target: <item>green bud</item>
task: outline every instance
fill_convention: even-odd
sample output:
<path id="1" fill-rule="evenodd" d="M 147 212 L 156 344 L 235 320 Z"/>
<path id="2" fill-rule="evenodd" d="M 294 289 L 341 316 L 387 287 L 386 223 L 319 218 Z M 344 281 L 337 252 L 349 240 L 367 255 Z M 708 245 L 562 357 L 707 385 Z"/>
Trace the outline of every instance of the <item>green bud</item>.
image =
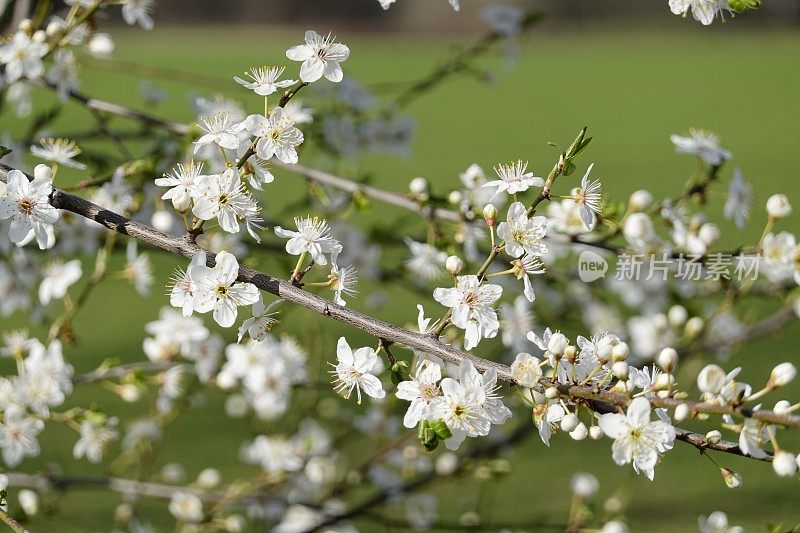
<path id="1" fill-rule="evenodd" d="M 438 438 L 442 440 L 445 440 L 452 437 L 452 432 L 446 424 L 443 419 L 439 419 L 429 423 L 430 427 Z"/>
<path id="2" fill-rule="evenodd" d="M 731 9 L 737 12 L 741 12 L 747 9 L 756 9 L 761 6 L 762 0 L 729 0 L 728 5 Z"/>

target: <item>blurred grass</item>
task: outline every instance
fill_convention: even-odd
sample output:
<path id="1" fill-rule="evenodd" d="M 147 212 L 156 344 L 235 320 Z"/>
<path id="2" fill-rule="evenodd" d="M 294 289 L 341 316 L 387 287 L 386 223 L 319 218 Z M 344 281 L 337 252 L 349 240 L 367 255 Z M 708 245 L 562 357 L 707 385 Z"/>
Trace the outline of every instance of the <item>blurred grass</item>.
<path id="1" fill-rule="evenodd" d="M 544 141 L 567 143 L 584 124 L 596 138 L 582 166 L 593 160 L 607 198 L 622 200 L 634 189 L 647 188 L 659 195 L 673 194 L 694 171 L 694 161 L 674 154 L 668 136 L 694 126 L 718 131 L 736 159 L 722 173 L 727 179 L 734 165 L 740 165 L 757 190 L 752 224 L 741 232 L 726 224 L 722 247 L 758 238 L 763 220 L 763 200 L 778 190 L 797 197 L 800 49 L 797 34 L 786 31 L 751 33 L 710 31 L 685 25 L 673 32 L 626 31 L 541 34 L 525 42 L 515 69 L 505 71 L 498 61 L 481 62 L 497 70 L 496 82 L 487 86 L 470 79 L 457 79 L 419 100 L 408 109 L 419 125 L 412 158 L 367 157 L 358 169 L 373 175 L 377 184 L 399 191 L 416 175 L 426 176 L 440 193 L 456 182 L 458 173 L 475 161 L 488 168 L 500 161 L 524 158 L 539 175 L 548 171 L 557 153 Z M 548 449 L 534 435 L 511 456 L 513 470 L 501 481 L 484 487 L 476 480 L 440 483 L 433 491 L 441 497 L 440 512 L 451 523 L 474 497 L 491 502 L 491 521 L 563 523 L 569 504 L 569 479 L 574 471 L 589 471 L 599 476 L 603 497 L 624 483 L 635 493 L 628 514 L 632 531 L 695 530 L 697 516 L 720 509 L 749 530 L 763 530 L 766 522 L 800 523 L 800 494 L 796 480 L 777 479 L 769 465 L 727 457 L 717 458 L 744 476 L 744 485 L 734 492 L 725 488 L 716 468 L 680 442 L 657 469 L 653 484 L 612 463 L 609 441 L 576 443 L 560 435 Z M 188 30 L 162 27 L 153 33 L 120 31 L 116 58 L 227 78 L 257 64 L 286 64 L 281 52 L 298 41 L 302 33 L 259 28 L 208 28 Z M 102 284 L 76 322 L 79 342 L 66 352 L 78 371 L 87 371 L 109 356 L 128 361 L 142 360 L 143 327 L 165 303 L 160 290 L 172 267 L 184 262 L 152 251 L 160 270 L 152 297 L 143 301 L 121 280 Z M 222 395 L 211 392 L 203 405 L 181 416 L 167 432 L 166 445 L 157 462 L 180 461 L 191 478 L 205 466 L 219 466 L 226 482 L 256 470 L 237 461 L 239 443 L 250 435 L 245 423 L 223 416 Z M 353 50 L 344 72 L 367 84 L 417 79 L 448 55 L 452 42 L 468 43 L 468 36 L 443 39 L 411 36 L 339 35 Z M 31 520 L 31 530 L 74 531 L 105 530 L 119 495 L 75 491 L 58 497 L 58 512 Z M 784 333 L 754 343 L 725 366 L 744 365 L 744 378 L 758 384 L 778 361 L 797 359 L 791 348 L 800 344 L 800 329 L 794 323 Z M 102 468 L 70 461 L 74 432 L 51 423 L 42 439 L 43 457 L 23 464 L 19 471 L 60 463 L 72 474 L 102 473 Z M 94 69 L 85 72 L 83 89 L 91 95 L 141 107 L 135 76 Z M 318 328 L 328 348 L 336 336 L 346 333 L 353 344 L 371 340 L 331 322 L 312 325 L 305 311 L 285 311 L 286 331 L 318 337 L 307 328 Z M 208 88 L 155 79 L 154 84 L 171 92 L 160 114 L 179 120 L 193 120 L 185 93 L 209 93 Z M 379 317 L 399 324 L 414 321 L 418 296 L 393 288 Z M 137 412 L 144 407 L 123 405 L 108 391 L 98 386 L 78 389 L 70 403 L 94 402 L 108 411 Z M 279 172 L 266 200 L 266 213 L 299 182 Z M 145 503 L 143 515 L 166 530 L 172 524 L 161 503 Z M 78 129 L 89 122 L 86 113 L 68 104 L 61 129 Z M 247 101 L 251 109 L 259 109 L 262 102 L 231 82 L 226 94 Z M 345 464 L 358 465 L 365 447 L 355 435 Z M 717 186 L 709 216 L 720 216 L 723 186 Z M 414 216 L 391 212 L 420 235 Z M 314 361 L 333 359 L 333 348 L 312 352 Z M 261 255 L 259 266 L 276 272 L 276 260 Z M 796 212 L 780 226 L 798 232 Z M 367 289 L 353 306 L 362 310 Z M 346 162 L 336 169 L 346 174 L 353 169 Z M 431 314 L 437 311 L 429 299 L 423 302 Z M 366 532 L 378 526 L 360 522 Z M 383 205 L 372 209 L 384 217 Z M 2 329 L 20 324 L 12 319 Z"/>

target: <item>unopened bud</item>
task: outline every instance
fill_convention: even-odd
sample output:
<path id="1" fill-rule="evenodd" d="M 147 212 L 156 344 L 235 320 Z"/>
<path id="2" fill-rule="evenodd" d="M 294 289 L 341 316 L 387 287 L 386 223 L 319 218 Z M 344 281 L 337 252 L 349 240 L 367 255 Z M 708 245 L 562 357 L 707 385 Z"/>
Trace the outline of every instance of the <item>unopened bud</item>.
<path id="1" fill-rule="evenodd" d="M 580 421 L 577 416 L 573 413 L 569 413 L 561 419 L 560 426 L 563 432 L 570 432 L 577 428 Z"/>
<path id="2" fill-rule="evenodd" d="M 648 207 L 653 200 L 653 194 L 646 190 L 638 190 L 631 194 L 629 201 L 629 206 L 632 211 L 641 211 Z"/>
<path id="3" fill-rule="evenodd" d="M 483 216 L 486 223 L 490 227 L 495 225 L 497 220 L 498 212 L 497 208 L 492 204 L 487 204 L 483 209 Z"/>
<path id="4" fill-rule="evenodd" d="M 583 422 L 579 422 L 575 429 L 570 432 L 569 434 L 572 439 L 578 441 L 586 439 L 588 436 L 588 429 Z"/>
<path id="5" fill-rule="evenodd" d="M 560 394 L 557 388 L 550 386 L 552 387 L 548 387 L 545 391 L 545 398 L 552 400 L 553 399 L 558 398 Z"/>
<path id="6" fill-rule="evenodd" d="M 39 43 L 43 43 L 47 40 L 47 36 L 44 30 L 38 30 L 33 33 L 31 39 L 35 42 Z"/>
<path id="7" fill-rule="evenodd" d="M 790 413 L 791 405 L 789 401 L 785 400 L 780 400 L 774 406 L 773 410 L 776 414 L 781 415 Z"/>
<path id="8" fill-rule="evenodd" d="M 449 193 L 448 198 L 448 202 L 452 205 L 456 205 L 460 204 L 463 198 L 462 192 L 458 191 L 453 191 Z"/>
<path id="9" fill-rule="evenodd" d="M 464 262 L 458 256 L 452 255 L 446 259 L 445 266 L 446 270 L 454 276 L 457 276 L 462 270 L 464 266 Z"/>
<path id="10" fill-rule="evenodd" d="M 782 194 L 776 194 L 769 197 L 766 204 L 766 209 L 769 217 L 776 219 L 779 218 L 783 218 L 789 215 L 792 211 L 792 207 L 787 197 Z"/>
<path id="11" fill-rule="evenodd" d="M 598 440 L 602 438 L 603 434 L 603 433 L 602 429 L 598 426 L 592 426 L 589 430 L 589 435 L 592 440 Z"/>
<path id="12" fill-rule="evenodd" d="M 690 413 L 690 409 L 688 404 L 682 403 L 675 408 L 674 415 L 674 419 L 679 422 L 686 419 Z"/>
<path id="13" fill-rule="evenodd" d="M 721 468 L 721 472 L 724 480 L 728 488 L 734 489 L 740 487 L 742 483 L 742 479 L 739 474 L 729 469 L 725 468 Z"/>
<path id="14" fill-rule="evenodd" d="M 623 361 L 627 360 L 629 353 L 629 347 L 627 343 L 623 342 L 620 342 L 614 346 L 611 353 L 613 361 Z"/>
<path id="15" fill-rule="evenodd" d="M 118 387 L 117 391 L 121 399 L 127 402 L 132 403 L 138 401 L 141 397 L 141 393 L 138 387 L 131 383 L 127 383 Z"/>
<path id="16" fill-rule="evenodd" d="M 777 474 L 782 477 L 787 477 L 794 476 L 797 470 L 798 466 L 795 456 L 791 453 L 783 450 L 779 450 L 774 453 L 773 460 L 773 468 L 776 473 Z"/>
<path id="17" fill-rule="evenodd" d="M 598 347 L 596 354 L 599 362 L 603 364 L 607 363 L 611 360 L 613 347 L 611 344 L 604 344 Z"/>
<path id="18" fill-rule="evenodd" d="M 410 181 L 409 185 L 409 189 L 413 194 L 417 195 L 421 195 L 427 192 L 428 188 L 428 181 L 424 178 L 420 177 L 416 177 Z"/>
<path id="19" fill-rule="evenodd" d="M 559 332 L 555 332 L 551 336 L 547 345 L 547 348 L 550 353 L 554 355 L 557 359 L 562 357 L 564 355 L 569 343 L 567 339 L 563 334 Z"/>
<path id="20" fill-rule="evenodd" d="M 577 354 L 577 350 L 575 346 L 571 345 L 570 345 L 566 347 L 564 354 L 568 362 L 573 363 L 576 361 Z"/>
<path id="21" fill-rule="evenodd" d="M 618 361 L 613 363 L 611 369 L 613 374 L 617 379 L 621 381 L 625 381 L 628 379 L 629 369 L 628 363 L 624 361 Z"/>
<path id="22" fill-rule="evenodd" d="M 713 445 L 718 444 L 722 439 L 722 433 L 718 430 L 713 430 L 706 433 L 705 438 L 706 442 Z"/>
<path id="23" fill-rule="evenodd" d="M 20 21 L 18 27 L 19 31 L 23 32 L 30 35 L 33 31 L 34 28 L 33 23 L 30 19 L 25 18 Z"/>
<path id="24" fill-rule="evenodd" d="M 694 338 L 702 332 L 704 326 L 704 322 L 702 318 L 698 317 L 690 317 L 686 323 L 684 330 L 685 335 L 690 338 Z"/>
<path id="25" fill-rule="evenodd" d="M 796 369 L 795 365 L 789 362 L 785 362 L 775 366 L 772 371 L 768 385 L 771 388 L 776 388 L 784 386 L 791 382 L 796 377 Z"/>
<path id="26" fill-rule="evenodd" d="M 672 373 L 676 365 L 678 360 L 678 356 L 677 351 L 671 347 L 667 347 L 662 349 L 657 358 L 657 363 L 664 371 L 668 373 Z"/>
<path id="27" fill-rule="evenodd" d="M 53 180 L 53 173 L 52 169 L 48 166 L 44 164 L 37 164 L 34 169 L 34 179 Z"/>
<path id="28" fill-rule="evenodd" d="M 662 373 L 657 376 L 653 385 L 653 389 L 661 391 L 666 391 L 670 386 L 674 385 L 674 378 L 672 374 Z"/>
<path id="29" fill-rule="evenodd" d="M 669 324 L 671 327 L 676 328 L 683 326 L 686 321 L 688 317 L 688 313 L 685 307 L 678 305 L 673 305 L 669 310 L 667 315 Z"/>

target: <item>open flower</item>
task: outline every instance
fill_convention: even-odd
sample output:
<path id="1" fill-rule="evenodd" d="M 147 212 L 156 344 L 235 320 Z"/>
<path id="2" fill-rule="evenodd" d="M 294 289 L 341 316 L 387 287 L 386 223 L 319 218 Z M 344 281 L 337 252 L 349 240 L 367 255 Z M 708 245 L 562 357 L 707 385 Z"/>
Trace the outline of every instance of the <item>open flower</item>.
<path id="1" fill-rule="evenodd" d="M 223 251 L 216 255 L 216 263 L 213 269 L 203 265 L 194 265 L 190 270 L 190 275 L 197 285 L 194 297 L 195 310 L 201 313 L 212 311 L 214 320 L 222 327 L 230 327 L 235 322 L 239 306 L 254 304 L 259 298 L 260 294 L 257 287 L 251 283 L 245 282 L 237 282 L 239 267 L 238 262 L 232 254 Z"/>
<path id="2" fill-rule="evenodd" d="M 406 238 L 405 241 L 412 255 L 405 263 L 406 266 L 410 272 L 426 281 L 431 281 L 440 277 L 444 272 L 445 264 L 448 254 L 426 243 L 422 243 Z"/>
<path id="3" fill-rule="evenodd" d="M 720 146 L 719 137 L 714 133 L 692 128 L 688 137 L 675 134 L 671 135 L 670 139 L 674 145 L 677 153 L 693 155 L 698 157 L 703 161 L 711 165 L 720 165 L 723 161 L 731 158 L 732 154 Z M 711 3 L 706 0 L 699 3 Z"/>
<path id="4" fill-rule="evenodd" d="M 361 404 L 361 394 L 362 390 L 370 397 L 381 399 L 385 396 L 385 392 L 378 377 L 372 374 L 379 361 L 374 349 L 370 347 L 363 347 L 353 351 L 343 336 L 338 340 L 337 349 L 337 358 L 338 362 L 331 373 L 337 377 L 334 381 L 334 390 L 348 400 L 354 388 L 356 390 L 358 403 Z"/>
<path id="5" fill-rule="evenodd" d="M 546 234 L 547 218 L 542 216 L 528 217 L 525 206 L 520 202 L 513 202 L 509 208 L 506 222 L 501 222 L 497 228 L 497 235 L 505 241 L 505 250 L 512 257 L 519 257 L 526 253 L 531 256 L 541 256 L 547 253 L 547 246 L 542 240 Z"/>
<path id="6" fill-rule="evenodd" d="M 66 294 L 69 287 L 79 280 L 82 274 L 81 264 L 80 260 L 73 260 L 66 263 L 60 260 L 55 260 L 42 268 L 43 279 L 39 287 L 39 300 L 42 305 L 46 305 L 51 301 L 63 298 Z"/>
<path id="7" fill-rule="evenodd" d="M 344 294 L 353 299 L 358 291 L 354 288 L 358 281 L 358 274 L 354 266 L 350 265 L 351 266 L 340 268 L 333 260 L 331 266 L 331 271 L 328 277 L 331 288 L 334 292 L 334 302 L 345 307 L 346 303 L 342 296 Z"/>
<path id="8" fill-rule="evenodd" d="M 473 275 L 458 276 L 456 288 L 438 288 L 434 290 L 433 296 L 436 301 L 447 307 L 452 308 L 451 324 L 465 330 L 465 348 L 468 350 L 476 346 L 482 338 L 494 338 L 499 330 L 499 323 L 496 312 L 492 305 L 502 296 L 502 286 L 491 284 L 482 285 L 477 276 Z"/>
<path id="9" fill-rule="evenodd" d="M 310 254 L 315 263 L 321 265 L 327 264 L 326 254 L 338 255 L 342 249 L 342 245 L 330 234 L 330 227 L 325 220 L 314 217 L 294 218 L 299 231 L 286 230 L 279 226 L 274 228 L 275 234 L 281 237 L 289 239 L 286 245 L 286 251 L 292 255 Z"/>
<path id="10" fill-rule="evenodd" d="M 194 153 L 196 153 L 204 146 L 210 144 L 216 144 L 222 148 L 234 150 L 238 149 L 240 141 L 237 135 L 242 129 L 243 125 L 230 120 L 230 116 L 228 111 L 224 111 L 208 116 L 201 117 L 201 128 L 205 133 L 195 143 Z"/>
<path id="11" fill-rule="evenodd" d="M 73 140 L 58 138 L 44 138 L 39 141 L 39 146 L 33 145 L 30 149 L 32 154 L 37 157 L 56 164 L 79 169 L 85 169 L 87 166 L 72 159 L 81 153 L 81 151 Z"/>
<path id="12" fill-rule="evenodd" d="M 487 182 L 482 187 L 498 187 L 495 196 L 501 192 L 505 192 L 511 195 L 525 191 L 531 187 L 540 187 L 544 185 L 544 179 L 540 177 L 534 176 L 533 172 L 527 172 L 527 167 L 528 163 L 520 160 L 507 165 L 501 164 L 495 167 L 495 171 L 500 179 Z"/>
<path id="13" fill-rule="evenodd" d="M 491 423 L 484 408 L 485 392 L 482 387 L 469 386 L 451 378 L 446 378 L 441 381 L 442 396 L 436 400 L 434 418 L 442 418 L 453 435 L 445 441 L 446 447 L 451 450 L 457 449 L 467 436 L 474 437 L 487 435 L 491 427 Z"/>
<path id="14" fill-rule="evenodd" d="M 335 38 L 329 34 L 323 37 L 312 30 L 307 30 L 305 34 L 305 44 L 295 46 L 287 50 L 286 55 L 289 59 L 302 62 L 300 73 L 301 80 L 308 83 L 319 80 L 323 75 L 332 82 L 340 82 L 343 78 L 343 73 L 340 64 L 349 58 L 350 51 L 348 47 L 343 44 L 335 42 Z"/>
<path id="15" fill-rule="evenodd" d="M 180 269 L 176 269 L 169 288 L 170 304 L 174 307 L 181 308 L 184 317 L 191 316 L 194 310 L 195 304 L 195 296 L 198 288 L 196 283 L 192 276 L 193 266 L 206 266 L 206 251 L 200 251 L 194 255 L 186 271 Z"/>
<path id="16" fill-rule="evenodd" d="M 271 310 L 282 300 L 277 300 L 268 306 L 265 306 L 262 296 L 253 305 L 251 311 L 251 317 L 245 320 L 241 325 L 238 332 L 237 342 L 241 342 L 245 332 L 249 334 L 250 338 L 258 342 L 262 341 L 267 338 L 267 334 L 278 321 L 277 319 L 273 318 L 278 312 Z"/>
<path id="17" fill-rule="evenodd" d="M 239 221 L 251 218 L 258 214 L 258 207 L 254 199 L 244 189 L 239 178 L 238 171 L 234 168 L 228 168 L 223 173 L 207 176 L 203 182 L 205 187 L 201 196 L 195 200 L 195 204 L 192 213 L 203 221 L 217 218 L 221 228 L 230 233 L 238 233 L 240 228 Z"/>
<path id="18" fill-rule="evenodd" d="M 8 174 L 6 196 L 0 196 L 0 220 L 11 218 L 9 230 L 9 237 L 12 242 L 19 243 L 26 241 L 31 234 L 35 235 L 39 248 L 43 250 L 52 247 L 55 243 L 55 237 L 52 225 L 59 219 L 59 213 L 49 202 L 49 197 L 52 191 L 52 172 L 46 165 L 37 165 L 34 172 L 35 179 L 29 182 L 27 176 L 19 170 L 11 170 Z"/>
<path id="19" fill-rule="evenodd" d="M 614 413 L 608 413 L 601 416 L 599 420 L 599 426 L 608 437 L 615 439 L 612 448 L 612 457 L 618 465 L 633 463 L 634 470 L 638 473 L 644 473 L 651 481 L 654 477 L 654 468 L 660 454 L 672 448 L 675 437 L 675 431 L 672 425 L 659 420 L 651 421 L 651 407 L 649 401 L 642 397 L 637 397 L 631 402 L 625 415 Z"/>
<path id="20" fill-rule="evenodd" d="M 203 164 L 192 161 L 186 165 L 178 163 L 176 169 L 169 173 L 165 173 L 164 177 L 155 179 L 155 185 L 162 187 L 171 187 L 160 197 L 163 199 L 169 199 L 177 211 L 186 211 L 191 205 L 192 199 L 201 196 L 203 191 L 205 176 L 201 174 L 203 168 Z"/>
<path id="21" fill-rule="evenodd" d="M 280 88 L 288 87 L 296 83 L 295 80 L 285 80 L 277 81 L 284 71 L 286 67 L 277 67 L 279 66 L 265 67 L 252 68 L 244 74 L 253 81 L 249 81 L 238 77 L 234 77 L 235 81 L 246 88 L 252 90 L 258 95 L 263 96 L 267 96 L 274 93 Z"/>
<path id="22" fill-rule="evenodd" d="M 293 164 L 299 162 L 296 147 L 303 143 L 304 139 L 303 133 L 295 127 L 290 116 L 284 116 L 283 108 L 277 107 L 270 112 L 269 118 L 258 114 L 249 115 L 244 122 L 244 128 L 253 135 L 259 138 L 256 145 L 256 155 L 266 161 L 274 157 L 287 164 Z"/>
<path id="23" fill-rule="evenodd" d="M 580 216 L 584 224 L 588 230 L 592 230 L 596 222 L 596 216 L 601 213 L 600 207 L 601 197 L 601 184 L 599 180 L 589 181 L 589 175 L 595 163 L 591 163 L 581 181 L 581 186 L 573 191 L 573 196 L 576 203 L 579 207 Z"/>
<path id="24" fill-rule="evenodd" d="M 10 41 L 0 47 L 0 64 L 5 65 L 5 82 L 10 84 L 24 77 L 39 78 L 44 72 L 44 66 L 41 59 L 48 53 L 48 44 L 41 42 L 34 42 L 24 31 L 17 31 Z"/>
<path id="25" fill-rule="evenodd" d="M 415 373 L 409 380 L 398 383 L 396 395 L 399 399 L 411 401 L 403 420 L 404 427 L 413 428 L 422 420 L 431 420 L 434 413 L 434 400 L 442 394 L 437 383 L 441 380 L 441 367 L 433 361 L 423 360 L 418 365 Z"/>
<path id="26" fill-rule="evenodd" d="M 722 18 L 724 11 L 733 12 L 729 5 L 728 0 L 669 0 L 669 6 L 673 14 L 680 15 L 685 17 L 690 10 L 694 19 L 700 22 L 704 25 L 710 25 L 718 14 Z"/>

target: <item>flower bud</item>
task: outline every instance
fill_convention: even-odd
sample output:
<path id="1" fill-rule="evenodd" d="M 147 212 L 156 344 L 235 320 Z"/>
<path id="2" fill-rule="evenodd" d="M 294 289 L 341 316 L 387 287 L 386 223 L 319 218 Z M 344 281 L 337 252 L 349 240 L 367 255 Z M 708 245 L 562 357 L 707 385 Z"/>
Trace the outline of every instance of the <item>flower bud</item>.
<path id="1" fill-rule="evenodd" d="M 64 23 L 59 18 L 48 23 L 46 27 L 45 32 L 48 37 L 54 37 L 62 31 L 64 27 Z"/>
<path id="2" fill-rule="evenodd" d="M 672 373 L 676 365 L 678 360 L 678 356 L 677 351 L 671 347 L 667 347 L 662 349 L 657 358 L 657 363 L 664 371 L 668 373 Z"/>
<path id="3" fill-rule="evenodd" d="M 567 339 L 563 334 L 559 332 L 554 332 L 548 342 L 547 348 L 550 353 L 554 355 L 557 359 L 562 357 L 564 355 L 569 343 Z"/>
<path id="4" fill-rule="evenodd" d="M 553 399 L 558 398 L 560 394 L 557 388 L 552 386 L 548 387 L 545 391 L 545 398 L 549 399 Z"/>
<path id="5" fill-rule="evenodd" d="M 27 18 L 25 18 L 19 21 L 18 27 L 19 31 L 23 32 L 27 34 L 31 34 L 33 32 L 34 28 L 32 20 Z"/>
<path id="6" fill-rule="evenodd" d="M 603 364 L 607 363 L 611 360 L 613 347 L 611 344 L 604 344 L 599 346 L 596 353 L 599 362 Z"/>
<path id="7" fill-rule="evenodd" d="M 613 346 L 611 354 L 612 356 L 612 360 L 616 362 L 621 361 L 627 360 L 629 353 L 629 345 L 625 342 L 620 342 L 614 346 Z"/>
<path id="8" fill-rule="evenodd" d="M 774 219 L 783 218 L 789 215 L 792 211 L 792 207 L 787 197 L 782 194 L 776 194 L 767 199 L 766 208 L 769 217 Z"/>
<path id="9" fill-rule="evenodd" d="M 572 345 L 568 345 L 565 350 L 564 355 L 566 357 L 567 361 L 571 363 L 575 363 L 577 354 L 577 349 L 576 347 Z"/>
<path id="10" fill-rule="evenodd" d="M 626 381 L 628 378 L 629 370 L 629 366 L 627 362 L 623 361 L 617 361 L 612 364 L 611 369 L 612 373 L 618 380 L 622 381 Z"/>
<path id="11" fill-rule="evenodd" d="M 445 266 L 446 270 L 454 276 L 457 276 L 462 270 L 464 266 L 464 262 L 458 256 L 452 255 L 446 259 Z"/>
<path id="12" fill-rule="evenodd" d="M 244 517 L 237 514 L 226 516 L 223 524 L 226 532 L 231 533 L 239 533 L 243 531 L 246 525 L 246 521 Z"/>
<path id="13" fill-rule="evenodd" d="M 706 442 L 713 445 L 719 443 L 722 439 L 722 435 L 720 431 L 716 430 L 713 430 L 706 433 L 705 438 Z"/>
<path id="14" fill-rule="evenodd" d="M 783 450 L 779 450 L 774 453 L 773 460 L 773 468 L 777 475 L 784 477 L 788 477 L 792 476 L 796 473 L 798 466 L 794 454 Z"/>
<path id="15" fill-rule="evenodd" d="M 690 338 L 694 338 L 702 332 L 704 325 L 704 320 L 700 317 L 690 317 L 686 323 L 684 330 L 685 335 Z"/>
<path id="16" fill-rule="evenodd" d="M 44 30 L 38 30 L 33 33 L 31 39 L 35 42 L 39 43 L 43 43 L 48 39 Z"/>
<path id="17" fill-rule="evenodd" d="M 424 178 L 420 177 L 416 177 L 410 181 L 409 186 L 409 190 L 415 195 L 421 195 L 427 192 L 428 188 L 428 181 Z"/>
<path id="18" fill-rule="evenodd" d="M 134 514 L 133 508 L 130 503 L 121 503 L 115 508 L 114 513 L 114 519 L 115 523 L 119 526 L 123 526 L 127 524 L 133 518 Z"/>
<path id="19" fill-rule="evenodd" d="M 630 529 L 625 523 L 619 520 L 612 520 L 605 523 L 599 533 L 629 533 Z"/>
<path id="20" fill-rule="evenodd" d="M 726 381 L 726 374 L 722 368 L 715 364 L 709 364 L 702 369 L 697 378 L 697 385 L 699 390 L 704 393 L 713 394 L 717 394 L 720 392 Z"/>
<path id="21" fill-rule="evenodd" d="M 715 224 L 711 223 L 704 223 L 700 228 L 698 232 L 698 236 L 703 243 L 710 246 L 716 242 L 719 238 L 721 234 L 719 227 Z"/>
<path id="22" fill-rule="evenodd" d="M 462 192 L 458 191 L 451 191 L 448 196 L 448 202 L 452 205 L 456 205 L 460 204 L 463 198 Z"/>
<path id="23" fill-rule="evenodd" d="M 622 500 L 617 496 L 611 496 L 605 501 L 603 505 L 603 509 L 607 514 L 614 515 L 619 514 L 624 509 L 624 505 Z"/>
<path id="24" fill-rule="evenodd" d="M 646 190 L 637 190 L 631 194 L 629 201 L 630 210 L 635 211 L 641 211 L 648 207 L 653 200 L 653 194 Z"/>
<path id="25" fill-rule="evenodd" d="M 226 399 L 224 407 L 227 415 L 232 418 L 240 418 L 246 415 L 248 410 L 248 405 L 244 397 L 238 394 L 235 394 L 230 396 Z"/>
<path id="26" fill-rule="evenodd" d="M 574 494 L 583 498 L 588 498 L 593 496 L 599 489 L 599 481 L 595 476 L 589 473 L 583 473 L 579 472 L 579 473 L 574 474 L 571 480 L 571 489 Z"/>
<path id="27" fill-rule="evenodd" d="M 154 212 L 151 219 L 151 222 L 154 228 L 164 233 L 169 233 L 173 226 L 173 219 L 171 215 L 165 211 L 161 210 Z"/>
<path id="28" fill-rule="evenodd" d="M 125 401 L 130 403 L 137 402 L 141 397 L 141 393 L 139 389 L 135 384 L 131 383 L 121 384 L 117 389 L 117 391 L 121 399 Z"/>
<path id="29" fill-rule="evenodd" d="M 37 164 L 34 169 L 34 178 L 38 179 L 53 180 L 53 173 L 52 169 L 48 166 L 44 164 Z"/>
<path id="30" fill-rule="evenodd" d="M 784 386 L 791 382 L 796 377 L 796 369 L 795 365 L 789 362 L 785 362 L 775 366 L 772 371 L 768 385 L 771 388 L 776 388 Z"/>
<path id="31" fill-rule="evenodd" d="M 774 413 L 779 415 L 788 414 L 791 406 L 790 402 L 786 400 L 779 400 L 775 405 L 773 409 Z"/>
<path id="32" fill-rule="evenodd" d="M 633 213 L 626 218 L 623 228 L 623 235 L 629 243 L 638 243 L 650 241 L 653 237 L 655 233 L 652 222 L 649 216 L 643 213 Z"/>
<path id="33" fill-rule="evenodd" d="M 690 409 L 688 404 L 682 403 L 675 408 L 674 415 L 674 419 L 679 422 L 686 419 L 690 413 Z"/>
<path id="34" fill-rule="evenodd" d="M 729 469 L 725 468 L 721 468 L 721 472 L 724 480 L 728 488 L 734 489 L 740 487 L 742 483 L 741 475 Z"/>
<path id="35" fill-rule="evenodd" d="M 191 207 L 192 201 L 191 197 L 187 193 L 183 192 L 178 192 L 172 197 L 171 201 L 174 208 L 179 212 L 186 212 Z"/>
<path id="36" fill-rule="evenodd" d="M 577 416 L 573 413 L 569 413 L 561 419 L 560 426 L 563 432 L 570 432 L 574 430 L 578 425 L 580 421 Z"/>
<path id="37" fill-rule="evenodd" d="M 207 489 L 211 489 L 215 487 L 219 484 L 221 480 L 221 476 L 218 470 L 211 468 L 206 468 L 199 473 L 197 478 L 196 483 L 200 488 Z"/>
<path id="38" fill-rule="evenodd" d="M 674 305 L 669 309 L 667 317 L 668 318 L 668 322 L 671 327 L 676 328 L 683 326 L 686 321 L 688 317 L 688 313 L 685 307 L 678 305 Z"/>
<path id="39" fill-rule="evenodd" d="M 578 441 L 586 439 L 588 436 L 588 429 L 583 422 L 579 422 L 575 429 L 570 432 L 569 434 L 572 439 Z"/>
<path id="40" fill-rule="evenodd" d="M 593 440 L 598 440 L 602 438 L 603 434 L 603 433 L 602 429 L 598 426 L 593 426 L 589 428 L 589 437 Z"/>
<path id="41" fill-rule="evenodd" d="M 35 516 L 39 510 L 39 498 L 37 493 L 31 490 L 25 489 L 20 490 L 18 495 L 19 503 L 26 515 L 31 516 Z"/>
<path id="42" fill-rule="evenodd" d="M 487 226 L 494 226 L 496 223 L 498 212 L 497 208 L 492 204 L 487 204 L 483 209 L 483 216 Z"/>
<path id="43" fill-rule="evenodd" d="M 105 57 L 111 55 L 113 52 L 115 47 L 115 43 L 107 33 L 96 33 L 90 40 L 87 46 L 91 54 L 96 57 Z"/>
<path id="44" fill-rule="evenodd" d="M 666 392 L 663 396 L 669 396 L 666 393 L 670 386 L 674 385 L 674 375 L 665 373 L 660 373 L 656 378 L 652 389 L 662 391 Z"/>

